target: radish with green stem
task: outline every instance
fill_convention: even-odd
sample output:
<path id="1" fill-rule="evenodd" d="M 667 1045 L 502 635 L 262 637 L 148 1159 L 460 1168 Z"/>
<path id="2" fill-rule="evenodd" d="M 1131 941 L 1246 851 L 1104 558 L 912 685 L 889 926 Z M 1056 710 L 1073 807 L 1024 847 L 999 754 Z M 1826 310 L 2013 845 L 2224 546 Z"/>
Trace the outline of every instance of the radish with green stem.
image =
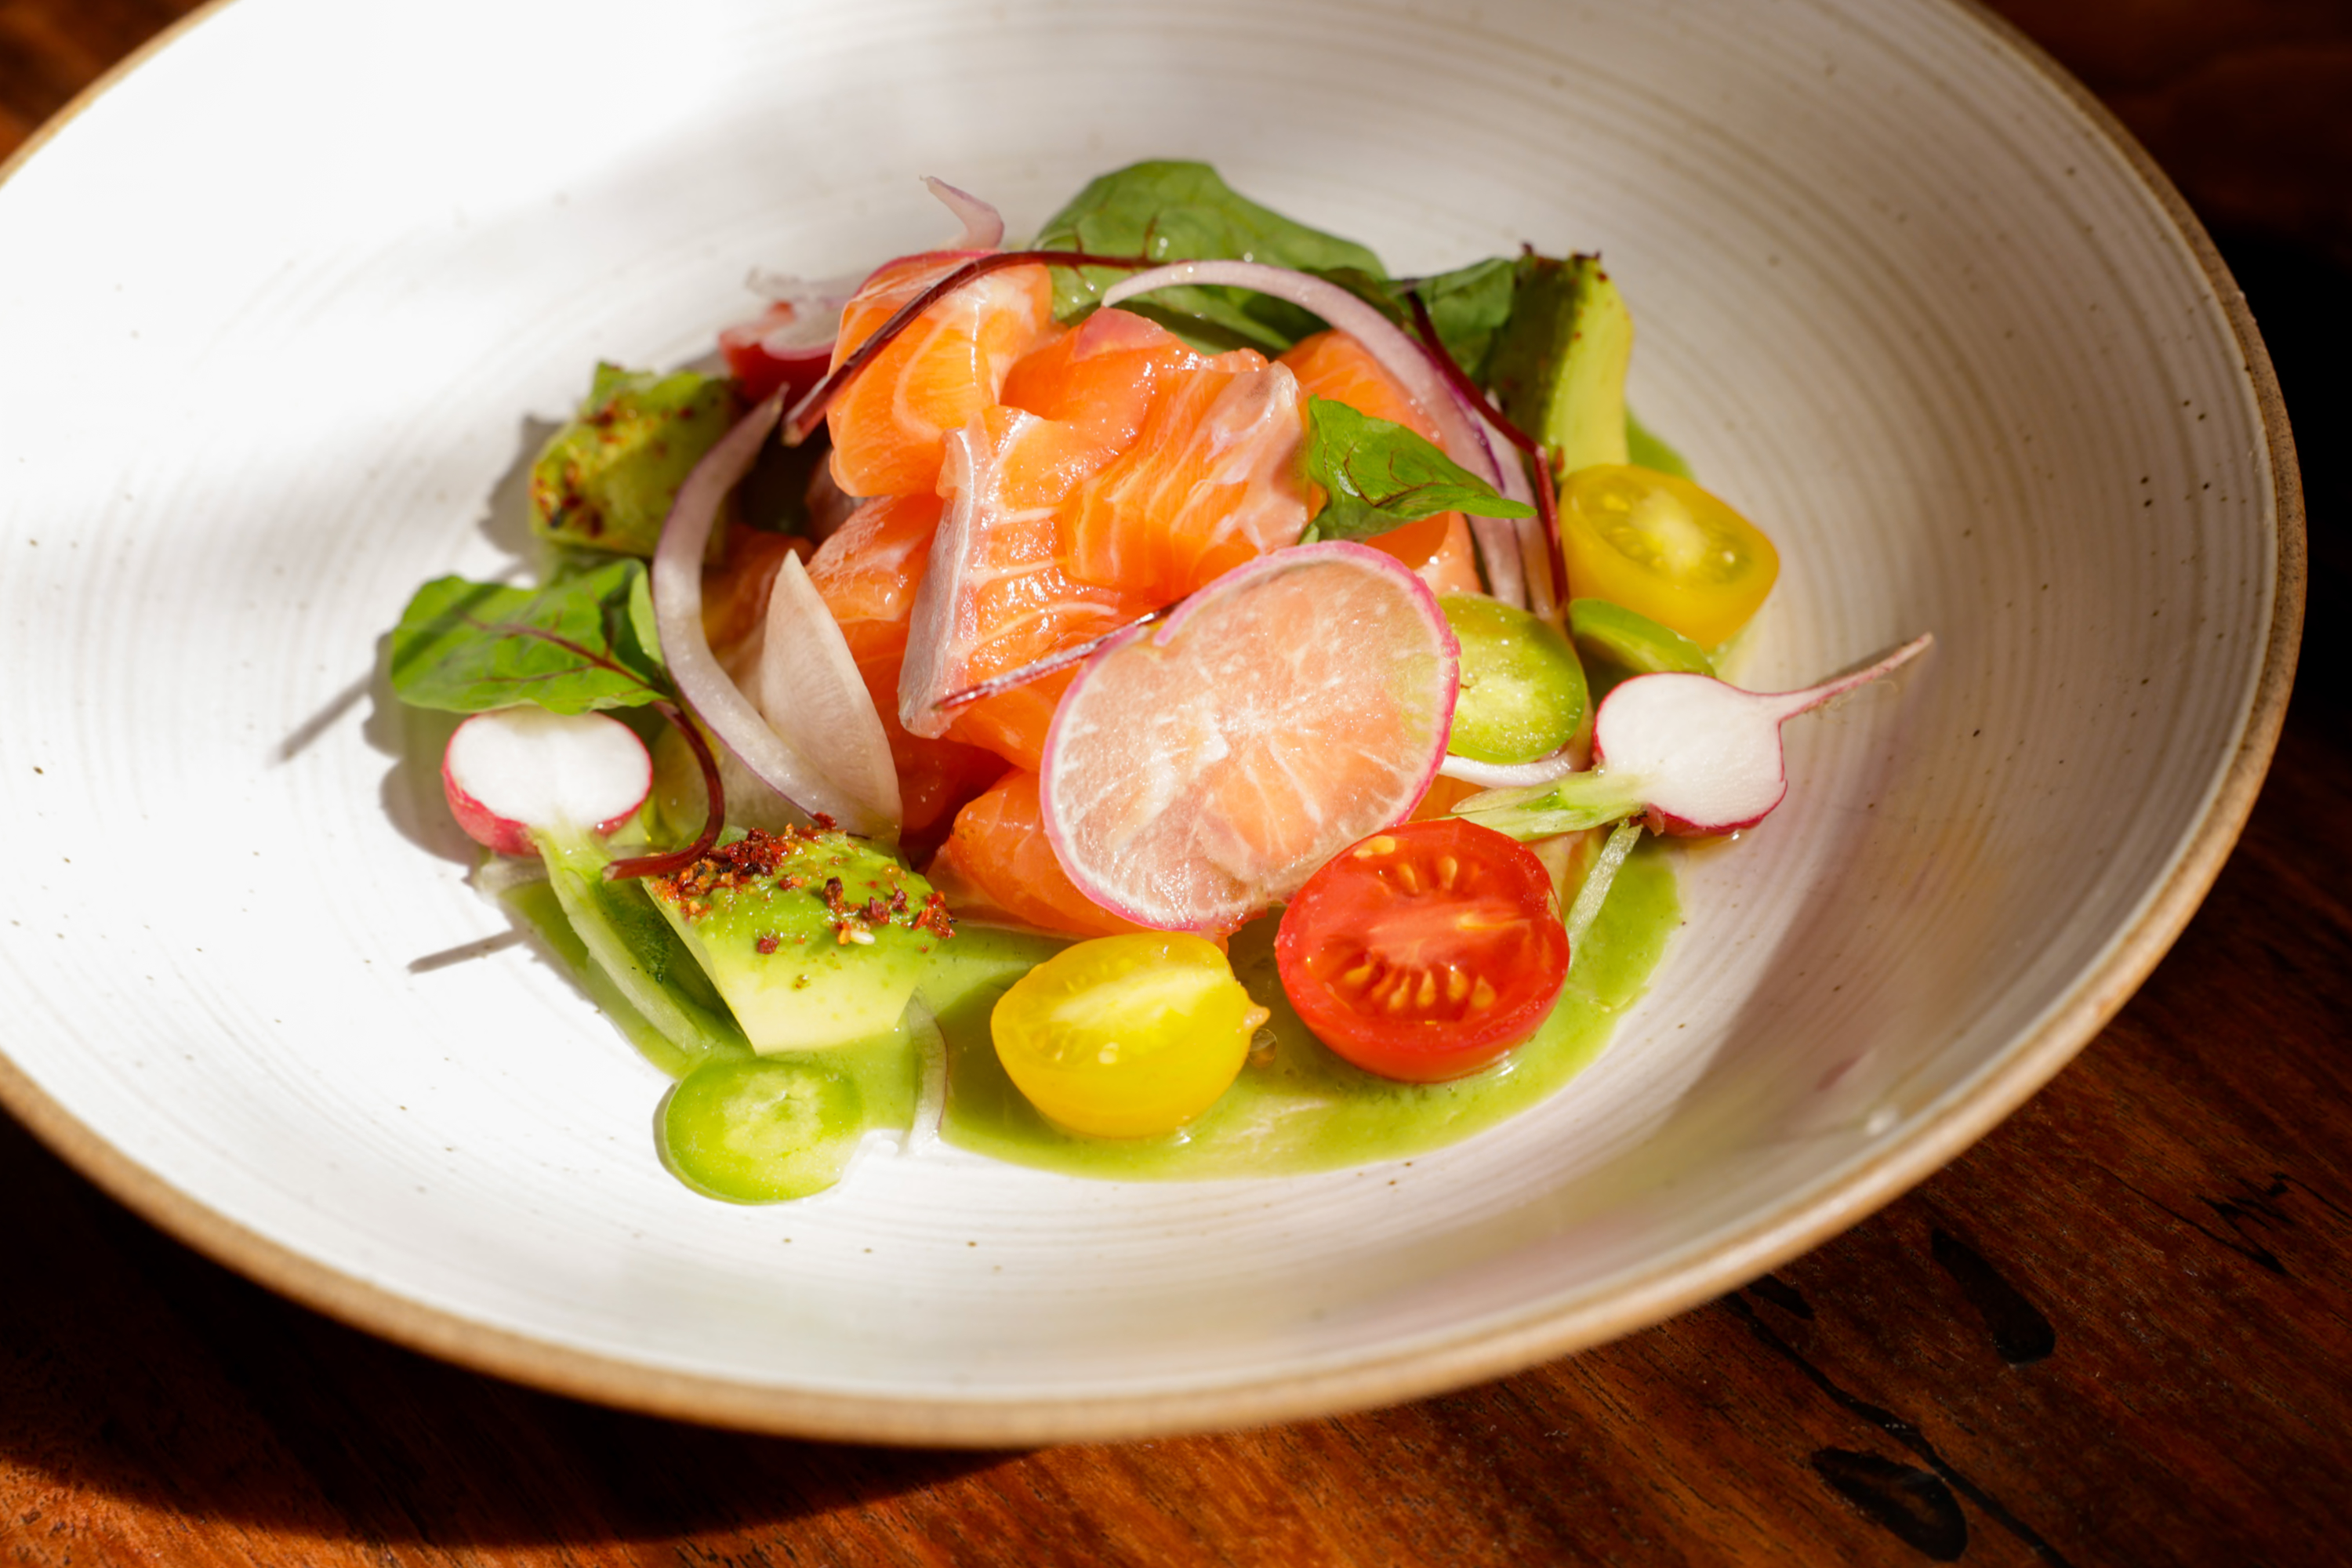
<path id="1" fill-rule="evenodd" d="M 1777 806 L 1788 790 L 1780 731 L 1783 722 L 1901 668 L 1930 647 L 1933 637 L 1921 636 L 1861 668 L 1805 689 L 1782 693 L 1750 693 L 1706 676 L 1668 672 L 1637 677 L 1618 686 L 1599 707 L 1593 734 L 1594 768 L 1549 783 L 1474 795 L 1457 805 L 1455 814 L 1522 839 L 1548 837 L 1638 816 L 1657 831 L 1684 837 L 1724 834 L 1754 825 Z"/>
<path id="2" fill-rule="evenodd" d="M 608 836 L 626 823 L 642 806 L 651 788 L 652 764 L 646 747 L 632 730 L 600 710 L 569 715 L 524 705 L 476 714 L 458 726 L 446 747 L 441 773 L 445 794 L 457 825 L 475 841 L 500 855 L 524 857 L 540 853 L 539 836 L 551 833 Z"/>
<path id="3" fill-rule="evenodd" d="M 607 880 L 612 854 L 606 840 L 635 820 L 652 788 L 652 763 L 645 744 L 627 726 L 601 710 L 567 715 L 528 704 L 477 713 L 457 727 L 445 751 L 441 775 L 453 815 L 470 837 L 502 856 L 541 855 L 558 903 L 581 942 L 626 1000 L 656 1031 L 693 1059 L 743 1051 L 740 1032 L 721 1011 L 698 1005 L 659 976 L 672 966 L 654 954 L 655 944 L 667 945 L 659 916 L 635 883 Z"/>

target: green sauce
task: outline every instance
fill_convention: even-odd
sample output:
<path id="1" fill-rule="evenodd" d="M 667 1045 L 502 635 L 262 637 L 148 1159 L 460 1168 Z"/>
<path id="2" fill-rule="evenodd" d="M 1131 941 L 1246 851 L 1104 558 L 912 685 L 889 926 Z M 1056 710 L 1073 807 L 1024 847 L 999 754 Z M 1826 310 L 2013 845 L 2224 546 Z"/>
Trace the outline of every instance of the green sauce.
<path id="1" fill-rule="evenodd" d="M 1535 1037 L 1484 1072 L 1441 1085 L 1408 1085 L 1368 1075 L 1340 1060 L 1303 1028 L 1281 991 L 1272 951 L 1276 920 L 1264 918 L 1234 935 L 1230 950 L 1235 975 L 1271 1012 L 1272 1052 L 1257 1052 L 1226 1096 L 1188 1128 L 1166 1137 L 1121 1141 L 1092 1140 L 1059 1131 L 1039 1116 L 1015 1090 L 998 1065 L 988 1030 L 988 1014 L 1011 982 L 1060 944 L 1045 938 L 968 929 L 946 947 L 965 950 L 919 989 L 947 1045 L 948 1091 L 941 1134 L 951 1144 L 1009 1162 L 1104 1179 L 1200 1179 L 1308 1172 L 1407 1155 L 1466 1137 L 1548 1097 L 1599 1055 L 1620 1012 L 1642 992 L 1680 917 L 1670 857 L 1647 841 L 1621 871 L 1600 916 L 1577 953 L 1562 998 Z"/>
<path id="2" fill-rule="evenodd" d="M 1101 1179 L 1200 1179 L 1303 1173 L 1406 1156 L 1466 1137 L 1546 1099 L 1600 1054 L 1620 1013 L 1642 993 L 1680 918 L 1671 853 L 1646 838 L 1619 874 L 1601 912 L 1578 951 L 1561 998 L 1535 1037 L 1482 1072 L 1442 1085 L 1407 1085 L 1369 1075 L 1343 1062 L 1304 1029 L 1282 992 L 1272 951 L 1276 918 L 1261 918 L 1234 936 L 1229 952 L 1236 978 L 1273 1014 L 1237 1082 L 1211 1110 L 1178 1134 L 1138 1140 L 1096 1140 L 1063 1131 L 1044 1120 L 1013 1088 L 996 1059 L 988 1024 L 998 997 L 1028 970 L 1067 944 L 1059 939 L 987 927 L 967 927 L 936 948 L 916 994 L 935 1021 L 937 1036 L 914 1018 L 887 1035 L 802 1056 L 854 1082 L 857 1092 L 840 1102 L 848 1115 L 819 1130 L 824 1141 L 843 1146 L 867 1130 L 908 1130 L 920 1110 L 926 1052 L 944 1047 L 946 1084 L 940 1134 L 954 1146 L 1020 1164 Z M 731 1050 L 691 1059 L 650 1028 L 587 958 L 542 884 L 509 891 L 509 905 L 535 927 L 629 1039 L 666 1075 L 681 1079 L 703 1060 L 733 1058 Z"/>

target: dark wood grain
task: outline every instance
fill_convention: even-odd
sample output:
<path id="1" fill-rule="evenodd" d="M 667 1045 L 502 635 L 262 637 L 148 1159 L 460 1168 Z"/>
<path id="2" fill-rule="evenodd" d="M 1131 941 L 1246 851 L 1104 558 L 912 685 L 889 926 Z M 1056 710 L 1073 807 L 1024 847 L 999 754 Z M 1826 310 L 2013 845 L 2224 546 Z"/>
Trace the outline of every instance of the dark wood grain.
<path id="1" fill-rule="evenodd" d="M 522 1390 L 421 1359 L 287 1304 L 159 1236 L 0 1120 L 8 1279 L 0 1291 L 0 1561 L 26 1564 L 628 1564 L 1246 1563 L 2317 1563 L 2352 1560 L 2352 705 L 2334 615 L 2347 613 L 2344 366 L 2352 349 L 2352 10 L 2336 0 L 2007 0 L 2000 7 L 2118 110 L 2213 224 L 2267 331 L 2304 443 L 2313 551 L 2312 632 L 2282 748 L 2246 837 L 2180 942 L 2115 1023 L 2043 1094 L 1925 1187 L 1769 1279 L 1630 1340 L 1479 1388 L 1390 1411 L 1226 1436 L 1005 1455 L 908 1453 L 747 1437 L 619 1414 Z M 0 154 L 180 9 L 174 0 L 0 0 Z"/>

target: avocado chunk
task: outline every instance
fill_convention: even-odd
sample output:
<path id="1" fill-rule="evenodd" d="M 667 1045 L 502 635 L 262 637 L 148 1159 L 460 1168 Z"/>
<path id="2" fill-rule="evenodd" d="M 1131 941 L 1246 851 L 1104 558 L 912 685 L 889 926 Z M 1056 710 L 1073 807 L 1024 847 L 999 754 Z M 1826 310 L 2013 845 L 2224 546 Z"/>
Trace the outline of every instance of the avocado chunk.
<path id="1" fill-rule="evenodd" d="M 945 902 L 919 875 L 838 830 L 797 827 L 778 834 L 751 829 L 674 876 L 651 879 L 647 889 L 728 1004 L 755 1051 L 763 1054 L 822 1049 L 875 1037 L 895 1028 L 936 947 L 953 934 Z"/>
<path id="2" fill-rule="evenodd" d="M 591 389 L 573 420 L 550 439 L 533 466 L 530 488 L 533 531 L 553 542 L 651 557 L 676 494 L 695 465 L 728 428 L 733 413 L 733 395 L 729 382 L 687 371 L 663 375 L 599 363 Z"/>
<path id="3" fill-rule="evenodd" d="M 1604 696 L 1625 679 L 1651 673 L 1687 673 L 1713 677 L 1717 672 L 1705 649 L 1680 633 L 1612 601 L 1590 596 L 1570 601 L 1570 627 L 1577 651 L 1592 681 L 1596 698 Z"/>
<path id="4" fill-rule="evenodd" d="M 1562 475 L 1596 464 L 1622 464 L 1629 460 L 1624 385 L 1633 341 L 1631 314 L 1597 256 L 1575 256 L 1563 260 L 1529 254 L 1517 258 L 1511 314 L 1493 347 L 1489 376 L 1505 413 L 1516 425 L 1556 453 L 1556 472 Z"/>

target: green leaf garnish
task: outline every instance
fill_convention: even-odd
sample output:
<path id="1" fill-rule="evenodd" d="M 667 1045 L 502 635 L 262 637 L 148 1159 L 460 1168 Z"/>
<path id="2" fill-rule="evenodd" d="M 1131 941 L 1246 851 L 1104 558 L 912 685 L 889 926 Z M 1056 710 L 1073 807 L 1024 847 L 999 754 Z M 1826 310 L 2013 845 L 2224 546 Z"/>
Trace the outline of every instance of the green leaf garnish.
<path id="1" fill-rule="evenodd" d="M 1392 286 L 1400 294 L 1407 288 L 1420 294 L 1428 310 L 1442 346 L 1474 383 L 1484 384 L 1487 360 L 1493 342 L 1510 317 L 1515 298 L 1516 265 L 1509 258 L 1491 258 L 1452 271 Z"/>
<path id="2" fill-rule="evenodd" d="M 1385 269 L 1371 250 L 1290 220 L 1236 194 L 1208 163 L 1152 160 L 1097 177 L 1045 224 L 1034 242 L 1035 248 L 1081 249 L 1097 255 L 1148 256 L 1157 264 L 1198 259 L 1245 259 L 1310 272 L 1350 272 L 1385 280 Z M 1219 287 L 1190 287 L 1160 290 L 1121 307 L 1159 321 L 1196 348 L 1213 353 L 1246 345 L 1276 356 L 1322 326 L 1310 312 L 1253 290 Z M 1103 290 L 1126 274 L 1113 269 L 1055 268 L 1055 318 L 1067 323 L 1091 311 Z"/>
<path id="3" fill-rule="evenodd" d="M 447 576 L 427 583 L 416 593 L 391 637 L 390 674 L 396 693 L 412 706 L 475 713 L 529 702 L 559 713 L 645 705 L 664 698 L 667 685 L 645 565 L 626 558 L 539 590 L 517 588 Z"/>
<path id="4" fill-rule="evenodd" d="M 1460 511 L 1501 519 L 1536 516 L 1534 509 L 1499 495 L 1490 485 L 1452 461 L 1440 449 L 1405 426 L 1367 416 L 1342 403 L 1318 397 L 1308 398 L 1307 477 L 1327 492 L 1327 503 L 1312 521 L 1311 529 L 1318 539 L 1361 540 L 1443 511 Z"/>

